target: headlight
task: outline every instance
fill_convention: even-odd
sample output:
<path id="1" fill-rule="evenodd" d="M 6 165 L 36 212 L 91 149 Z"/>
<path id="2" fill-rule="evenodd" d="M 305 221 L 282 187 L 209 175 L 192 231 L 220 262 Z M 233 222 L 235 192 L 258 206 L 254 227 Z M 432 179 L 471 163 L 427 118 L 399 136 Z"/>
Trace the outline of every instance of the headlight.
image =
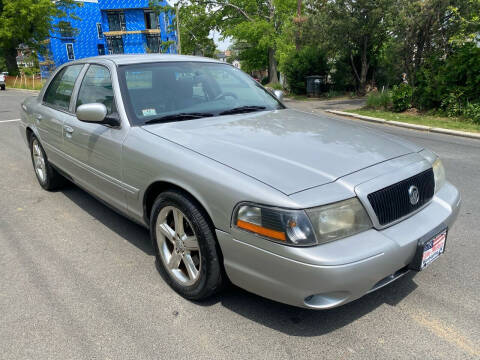
<path id="1" fill-rule="evenodd" d="M 435 185 L 435 193 L 444 185 L 445 181 L 445 171 L 442 162 L 438 157 L 434 162 L 432 166 L 434 175 Z"/>
<path id="2" fill-rule="evenodd" d="M 319 243 L 324 243 L 346 237 L 370 229 L 372 224 L 368 215 L 358 199 L 352 198 L 350 199 L 308 210 L 307 213 L 313 225 L 316 236 Z"/>
<path id="3" fill-rule="evenodd" d="M 304 210 L 288 210 L 268 207 L 250 204 L 241 204 L 235 209 L 233 221 L 235 226 L 241 229 L 246 230 L 271 240 L 290 245 L 301 246 L 311 246 L 317 243 L 310 221 Z"/>
<path id="4" fill-rule="evenodd" d="M 288 210 L 251 204 L 241 204 L 235 209 L 233 220 L 235 226 L 239 228 L 280 243 L 297 246 L 309 246 L 328 242 L 352 235 L 370 229 L 372 224 L 365 210 L 357 198 L 347 200 L 307 210 Z"/>

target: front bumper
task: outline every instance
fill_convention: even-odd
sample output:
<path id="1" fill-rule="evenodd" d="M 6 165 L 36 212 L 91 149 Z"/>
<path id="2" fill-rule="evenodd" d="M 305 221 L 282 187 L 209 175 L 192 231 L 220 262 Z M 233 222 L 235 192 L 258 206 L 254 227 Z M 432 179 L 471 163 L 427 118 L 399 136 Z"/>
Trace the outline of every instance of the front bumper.
<path id="1" fill-rule="evenodd" d="M 435 229 L 444 226 L 451 227 L 457 216 L 461 202 L 458 190 L 447 182 L 434 197 L 431 203 L 419 212 L 399 223 L 380 231 L 374 229 L 343 239 L 322 245 L 306 248 L 294 248 L 272 243 L 268 248 L 256 246 L 259 241 L 267 241 L 242 232 L 231 234 L 217 230 L 217 236 L 223 253 L 225 269 L 232 283 L 251 292 L 277 301 L 296 306 L 317 309 L 326 309 L 345 304 L 381 287 L 396 279 L 404 274 L 415 253 L 418 239 Z"/>

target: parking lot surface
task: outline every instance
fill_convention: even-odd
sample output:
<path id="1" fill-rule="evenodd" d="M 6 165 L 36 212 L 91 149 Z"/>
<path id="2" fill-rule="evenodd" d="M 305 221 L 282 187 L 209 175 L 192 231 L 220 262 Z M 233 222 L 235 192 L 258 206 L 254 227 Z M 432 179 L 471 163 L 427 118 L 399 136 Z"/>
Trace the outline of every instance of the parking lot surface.
<path id="1" fill-rule="evenodd" d="M 73 185 L 52 193 L 42 191 L 35 178 L 28 150 L 19 133 L 15 119 L 19 118 L 19 103 L 31 93 L 9 90 L 0 95 L 0 359 L 283 359 L 472 359 L 480 357 L 480 141 L 364 123 L 338 118 L 355 125 L 379 128 L 430 148 L 442 156 L 449 180 L 462 192 L 463 204 L 457 223 L 449 233 L 445 254 L 423 272 L 409 275 L 346 306 L 319 312 L 291 307 L 267 300 L 234 287 L 204 303 L 195 303 L 185 300 L 170 289 L 157 273 L 147 230 L 125 219 Z M 322 106 L 311 110 L 322 112 Z M 291 108 L 299 105 L 289 102 Z"/>

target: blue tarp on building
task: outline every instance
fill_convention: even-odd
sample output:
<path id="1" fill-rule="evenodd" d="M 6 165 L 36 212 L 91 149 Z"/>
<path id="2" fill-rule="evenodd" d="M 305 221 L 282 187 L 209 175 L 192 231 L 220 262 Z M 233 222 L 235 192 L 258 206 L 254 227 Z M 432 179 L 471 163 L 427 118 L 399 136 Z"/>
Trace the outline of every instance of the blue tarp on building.
<path id="1" fill-rule="evenodd" d="M 55 25 L 64 20 L 70 22 L 74 32 L 52 33 L 45 43 L 46 55 L 39 57 L 42 76 L 48 77 L 53 69 L 68 61 L 105 54 L 122 53 L 127 54 L 153 52 L 176 53 L 176 34 L 172 26 L 174 14 L 173 8 L 169 11 L 156 16 L 148 10 L 149 0 L 79 0 L 80 6 L 74 9 L 72 14 L 80 19 L 65 18 L 61 19 L 57 18 L 52 20 Z M 162 5 L 167 6 L 165 1 Z"/>

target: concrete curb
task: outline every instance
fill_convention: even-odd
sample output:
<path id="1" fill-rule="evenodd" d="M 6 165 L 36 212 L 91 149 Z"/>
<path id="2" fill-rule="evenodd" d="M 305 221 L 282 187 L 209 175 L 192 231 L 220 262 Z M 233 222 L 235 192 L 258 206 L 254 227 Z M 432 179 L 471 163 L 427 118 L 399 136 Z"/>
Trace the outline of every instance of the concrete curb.
<path id="1" fill-rule="evenodd" d="M 367 116 L 360 115 L 336 110 L 325 110 L 326 112 L 334 114 L 353 118 L 366 121 L 385 124 L 400 127 L 429 132 L 436 133 L 452 135 L 463 137 L 471 138 L 480 140 L 480 133 L 476 133 L 460 131 L 441 128 L 437 128 L 421 125 L 400 122 L 394 121 L 390 121 L 378 118 Z"/>

